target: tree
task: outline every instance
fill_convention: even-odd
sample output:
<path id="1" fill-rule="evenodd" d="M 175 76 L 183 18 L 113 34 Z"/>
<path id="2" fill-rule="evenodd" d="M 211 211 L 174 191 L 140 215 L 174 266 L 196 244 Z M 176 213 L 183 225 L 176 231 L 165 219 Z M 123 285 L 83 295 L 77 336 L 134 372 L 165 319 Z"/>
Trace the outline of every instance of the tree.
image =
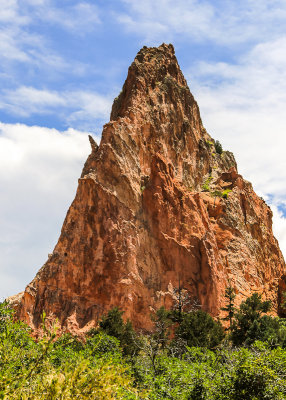
<path id="1" fill-rule="evenodd" d="M 118 307 L 114 307 L 114 308 L 110 310 L 107 314 L 102 316 L 101 320 L 99 322 L 99 326 L 100 330 L 104 331 L 107 335 L 116 337 L 118 339 L 123 335 L 125 326 L 122 316 L 124 312 L 120 311 Z"/>
<path id="2" fill-rule="evenodd" d="M 234 344 L 239 345 L 245 344 L 247 345 L 251 344 L 256 340 L 265 340 L 266 332 L 274 327 L 275 323 L 273 318 L 263 315 L 271 310 L 271 306 L 272 306 L 270 301 L 262 301 L 260 294 L 254 292 L 254 294 L 241 303 L 239 309 L 234 316 L 234 320 L 231 337 Z"/>
<path id="3" fill-rule="evenodd" d="M 224 332 L 221 323 L 217 322 L 207 313 L 201 310 L 198 310 L 191 313 L 185 313 L 181 316 L 183 317 L 181 322 L 175 331 L 175 336 L 174 341 L 185 341 L 187 347 L 203 347 L 211 349 L 216 347 L 222 340 L 224 336 Z"/>
<path id="4" fill-rule="evenodd" d="M 180 282 L 180 277 L 179 280 L 179 287 L 177 288 L 173 288 L 173 298 L 175 301 L 170 316 L 173 321 L 176 322 L 180 323 L 182 321 L 182 317 L 183 313 L 196 311 L 196 310 L 200 309 L 201 305 L 199 303 L 198 299 L 194 297 L 193 300 L 191 297 L 189 293 L 186 289 L 182 288 Z"/>
<path id="5" fill-rule="evenodd" d="M 99 332 L 103 332 L 110 336 L 114 337 L 118 339 L 122 348 L 124 355 L 132 356 L 138 353 L 139 349 L 137 343 L 139 339 L 136 333 L 133 328 L 132 324 L 128 319 L 126 323 L 124 323 L 122 316 L 124 312 L 120 311 L 118 307 L 113 307 L 107 314 L 103 316 L 99 323 L 99 330 L 92 330 L 89 335 L 96 334 Z"/>
<path id="6" fill-rule="evenodd" d="M 221 310 L 226 312 L 227 313 L 226 317 L 223 318 L 224 321 L 228 321 L 229 323 L 229 329 L 231 333 L 232 331 L 233 319 L 236 309 L 234 305 L 234 300 L 236 296 L 234 289 L 229 282 L 229 284 L 226 288 L 224 298 L 225 296 L 226 302 L 226 303 L 225 307 L 222 307 Z"/>
<path id="7" fill-rule="evenodd" d="M 175 302 L 173 306 L 173 317 L 176 321 L 180 323 L 182 319 L 182 314 L 185 309 L 185 307 L 189 305 L 190 301 L 190 296 L 186 289 L 181 288 L 180 279 L 179 277 L 179 287 L 177 288 L 173 288 L 173 298 Z"/>
<path id="8" fill-rule="evenodd" d="M 158 347 L 162 348 L 162 349 L 166 348 L 167 344 L 169 340 L 170 332 L 170 327 L 172 323 L 171 316 L 171 312 L 167 310 L 163 307 L 161 307 L 158 311 L 157 309 L 155 316 L 151 316 L 152 321 L 153 319 L 154 327 L 154 331 L 152 334 L 153 339 L 157 344 L 158 342 Z"/>

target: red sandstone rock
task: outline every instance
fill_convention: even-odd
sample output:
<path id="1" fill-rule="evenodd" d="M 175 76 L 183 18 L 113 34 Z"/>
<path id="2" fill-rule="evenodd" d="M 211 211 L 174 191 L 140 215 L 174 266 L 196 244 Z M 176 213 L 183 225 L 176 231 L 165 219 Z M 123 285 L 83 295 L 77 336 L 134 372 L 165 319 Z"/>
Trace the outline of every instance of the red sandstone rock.
<path id="1" fill-rule="evenodd" d="M 213 140 L 203 127 L 198 106 L 189 89 L 175 57 L 173 46 L 164 44 L 157 48 L 142 48 L 130 67 L 122 92 L 114 101 L 110 122 L 104 126 L 100 147 L 91 139 L 92 152 L 86 162 L 79 182 L 76 196 L 66 216 L 59 240 L 52 254 L 33 280 L 26 288 L 18 311 L 20 318 L 37 330 L 43 309 L 51 319 L 57 318 L 62 326 L 73 332 L 84 332 L 96 324 L 99 315 L 118 305 L 133 322 L 136 328 L 151 328 L 150 312 L 162 305 L 170 307 L 172 303 L 172 289 L 180 284 L 194 297 L 198 298 L 204 309 L 217 317 L 223 304 L 225 288 L 229 279 L 237 292 L 237 303 L 256 290 L 277 306 L 278 279 L 286 272 L 285 264 L 277 242 L 272 233 L 272 211 L 254 192 L 251 185 L 238 174 L 235 160 L 232 153 L 225 151 L 220 155 L 216 153 Z M 231 190 L 225 199 L 218 195 L 227 188 Z"/>

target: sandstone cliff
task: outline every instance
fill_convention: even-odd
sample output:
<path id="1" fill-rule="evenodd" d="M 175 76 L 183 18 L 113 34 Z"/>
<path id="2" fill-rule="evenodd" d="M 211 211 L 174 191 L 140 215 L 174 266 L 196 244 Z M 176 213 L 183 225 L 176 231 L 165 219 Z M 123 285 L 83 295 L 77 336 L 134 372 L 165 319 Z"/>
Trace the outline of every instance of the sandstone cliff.
<path id="1" fill-rule="evenodd" d="M 138 328 L 150 328 L 150 311 L 163 305 L 171 307 L 173 288 L 179 284 L 201 303 L 203 308 L 213 315 L 219 315 L 225 289 L 229 279 L 235 288 L 238 302 L 256 290 L 277 305 L 278 280 L 286 271 L 284 260 L 272 232 L 272 214 L 270 208 L 254 192 L 251 185 L 238 174 L 235 160 L 231 152 L 221 151 L 203 127 L 198 106 L 189 89 L 175 57 L 173 46 L 164 44 L 157 48 L 142 48 L 131 65 L 121 93 L 114 101 L 109 122 L 103 128 L 102 139 L 99 146 L 90 138 L 92 151 L 84 166 L 75 198 L 66 216 L 58 242 L 52 254 L 25 291 L 18 310 L 20 318 L 37 329 L 43 309 L 50 318 L 56 318 L 71 331 L 84 332 L 96 323 L 98 316 L 114 306 L 119 306 Z"/>

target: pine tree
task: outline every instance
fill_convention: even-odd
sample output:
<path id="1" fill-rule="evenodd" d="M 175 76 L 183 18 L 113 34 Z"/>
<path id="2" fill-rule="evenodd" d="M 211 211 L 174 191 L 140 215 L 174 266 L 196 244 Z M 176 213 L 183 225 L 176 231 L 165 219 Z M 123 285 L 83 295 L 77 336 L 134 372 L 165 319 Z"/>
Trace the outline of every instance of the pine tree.
<path id="1" fill-rule="evenodd" d="M 276 327 L 276 320 L 266 315 L 265 314 L 271 310 L 271 301 L 267 300 L 262 302 L 261 295 L 262 294 L 254 293 L 240 304 L 239 310 L 234 314 L 234 321 L 231 334 L 232 340 L 234 345 L 244 345 L 242 344 L 250 345 L 256 340 L 266 340 L 270 331 L 275 331 Z"/>
<path id="2" fill-rule="evenodd" d="M 233 319 L 236 309 L 234 305 L 234 300 L 236 296 L 234 289 L 229 282 L 229 284 L 226 288 L 224 298 L 225 296 L 226 302 L 226 306 L 221 308 L 221 310 L 227 312 L 226 318 L 225 316 L 223 319 L 225 321 L 229 321 L 229 330 L 232 331 L 233 325 Z"/>
<path id="3" fill-rule="evenodd" d="M 132 356 L 138 353 L 139 350 L 138 341 L 139 340 L 137 335 L 133 328 L 131 321 L 129 319 L 125 324 L 122 317 L 124 312 L 117 307 L 113 307 L 107 314 L 102 316 L 101 320 L 99 322 L 99 329 L 95 330 L 95 334 L 100 331 L 104 332 L 108 335 L 112 336 L 118 339 L 124 355 Z"/>

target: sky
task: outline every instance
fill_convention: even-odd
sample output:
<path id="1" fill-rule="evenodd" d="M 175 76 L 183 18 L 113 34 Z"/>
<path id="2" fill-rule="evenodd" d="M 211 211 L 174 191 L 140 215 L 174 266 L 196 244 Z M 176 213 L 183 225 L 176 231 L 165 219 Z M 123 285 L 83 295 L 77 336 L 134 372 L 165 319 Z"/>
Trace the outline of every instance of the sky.
<path id="1" fill-rule="evenodd" d="M 83 164 L 90 151 L 87 134 L 91 133 L 99 144 L 103 124 L 108 122 L 113 98 L 118 95 L 126 77 L 128 67 L 142 46 L 157 46 L 164 42 L 173 43 L 180 66 L 199 105 L 204 125 L 213 138 L 220 140 L 224 148 L 233 152 L 237 160 L 239 172 L 252 183 L 256 192 L 268 202 L 273 212 L 274 232 L 286 257 L 286 4 L 285 0 L 199 0 L 85 0 L 0 0 L 0 270 L 0 300 L 23 290 L 46 260 L 56 244 L 65 215 L 74 197 Z"/>

